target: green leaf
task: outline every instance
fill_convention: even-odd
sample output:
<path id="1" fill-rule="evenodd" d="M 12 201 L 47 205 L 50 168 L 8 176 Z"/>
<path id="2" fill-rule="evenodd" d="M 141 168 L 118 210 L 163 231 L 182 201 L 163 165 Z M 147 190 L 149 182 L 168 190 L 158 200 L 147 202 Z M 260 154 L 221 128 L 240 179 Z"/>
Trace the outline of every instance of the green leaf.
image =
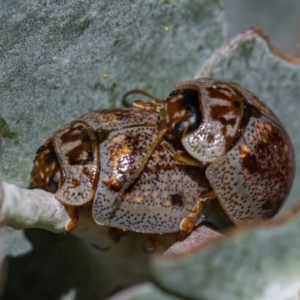
<path id="1" fill-rule="evenodd" d="M 186 254 L 176 258 L 154 257 L 153 264 L 153 273 L 161 285 L 170 290 L 181 295 L 186 298 L 207 300 L 224 299 L 238 300 L 243 299 L 248 300 L 268 300 L 298 299 L 300 287 L 300 255 L 299 251 L 300 243 L 299 231 L 300 221 L 300 216 L 295 217 L 275 227 L 265 225 L 255 227 L 251 229 L 238 231 L 230 237 L 220 239 L 192 253 Z"/>

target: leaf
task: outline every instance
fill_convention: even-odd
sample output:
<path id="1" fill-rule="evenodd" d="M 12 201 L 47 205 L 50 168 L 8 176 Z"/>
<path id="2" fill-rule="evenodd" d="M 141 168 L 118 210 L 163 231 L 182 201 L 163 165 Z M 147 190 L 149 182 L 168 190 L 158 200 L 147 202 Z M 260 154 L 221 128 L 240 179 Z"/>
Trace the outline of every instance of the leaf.
<path id="1" fill-rule="evenodd" d="M 153 272 L 159 283 L 164 287 L 187 298 L 208 300 L 223 299 L 267 300 L 298 299 L 300 287 L 300 255 L 298 250 L 300 246 L 299 230 L 300 222 L 300 214 L 293 218 L 287 218 L 280 224 L 274 227 L 267 224 L 237 231 L 233 230 L 230 237 L 217 240 L 193 252 L 174 258 L 154 257 L 153 264 Z"/>
<path id="2" fill-rule="evenodd" d="M 106 300 L 178 300 L 183 299 L 178 297 L 172 296 L 164 292 L 151 283 L 144 283 L 142 284 L 136 285 L 120 292 L 109 298 Z"/>

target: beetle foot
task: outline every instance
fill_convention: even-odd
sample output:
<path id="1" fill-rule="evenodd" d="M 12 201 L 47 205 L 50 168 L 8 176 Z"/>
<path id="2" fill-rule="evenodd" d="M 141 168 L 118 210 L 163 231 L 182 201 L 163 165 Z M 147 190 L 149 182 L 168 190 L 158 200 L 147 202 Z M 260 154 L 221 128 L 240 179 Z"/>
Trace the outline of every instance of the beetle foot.
<path id="1" fill-rule="evenodd" d="M 71 220 L 66 224 L 66 233 L 67 233 L 71 232 L 75 230 L 77 226 L 79 218 L 79 211 L 78 207 L 67 207 L 68 212 L 69 210 L 69 215 L 71 216 Z"/>
<path id="2" fill-rule="evenodd" d="M 193 208 L 191 213 L 185 218 L 181 221 L 179 226 L 181 231 L 183 234 L 188 233 L 190 233 L 193 229 L 195 225 L 198 220 L 200 215 L 203 211 L 204 207 L 205 204 L 210 201 L 216 199 L 216 196 L 214 192 L 209 192 L 203 197 L 199 200 Z"/>
<path id="3" fill-rule="evenodd" d="M 195 206 L 193 209 L 193 212 L 188 215 L 189 216 L 185 218 L 181 221 L 180 225 L 180 229 L 184 234 L 186 233 L 190 233 L 193 229 L 196 222 L 199 216 L 203 209 L 203 203 L 199 201 Z"/>

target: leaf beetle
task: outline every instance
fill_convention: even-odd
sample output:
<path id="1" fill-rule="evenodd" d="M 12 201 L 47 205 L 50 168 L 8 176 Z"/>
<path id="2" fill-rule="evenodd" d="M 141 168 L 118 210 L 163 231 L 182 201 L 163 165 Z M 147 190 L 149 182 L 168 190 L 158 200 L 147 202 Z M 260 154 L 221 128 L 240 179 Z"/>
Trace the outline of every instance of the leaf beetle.
<path id="1" fill-rule="evenodd" d="M 68 206 L 77 207 L 91 204 L 94 221 L 98 224 L 130 231 L 149 233 L 189 232 L 208 217 L 215 202 L 222 208 L 233 224 L 239 225 L 254 219 L 263 219 L 272 217 L 279 209 L 289 193 L 294 175 L 294 153 L 291 141 L 282 124 L 271 110 L 252 93 L 236 84 L 210 78 L 202 78 L 175 84 L 175 89 L 166 100 L 158 99 L 141 90 L 135 90 L 126 94 L 140 93 L 151 98 L 153 102 L 134 101 L 131 107 L 91 111 L 55 132 L 36 152 L 31 178 L 35 186 L 55 194 L 56 199 Z"/>

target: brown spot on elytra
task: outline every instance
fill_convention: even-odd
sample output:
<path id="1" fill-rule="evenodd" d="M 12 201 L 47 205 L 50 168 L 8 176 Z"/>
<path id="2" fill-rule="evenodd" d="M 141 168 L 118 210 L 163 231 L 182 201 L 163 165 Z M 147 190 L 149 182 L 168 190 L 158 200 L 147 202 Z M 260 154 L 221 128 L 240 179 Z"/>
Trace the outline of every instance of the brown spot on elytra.
<path id="1" fill-rule="evenodd" d="M 218 119 L 222 124 L 222 125 L 226 126 L 228 125 L 232 125 L 232 126 L 236 124 L 236 120 L 238 119 L 234 118 L 228 119 L 228 120 L 223 117 L 219 117 Z"/>
<path id="2" fill-rule="evenodd" d="M 273 130 L 272 129 L 270 133 L 269 131 L 268 138 L 269 143 L 277 145 L 278 142 L 281 141 L 282 141 L 282 137 L 279 135 L 277 131 Z"/>
<path id="3" fill-rule="evenodd" d="M 232 106 L 230 105 L 211 105 L 212 113 L 213 111 L 212 118 L 213 119 L 217 120 L 219 119 L 224 115 L 232 111 Z"/>
<path id="4" fill-rule="evenodd" d="M 69 130 L 61 136 L 61 139 L 62 143 L 68 143 L 78 141 L 78 140 L 82 140 L 83 141 L 86 136 L 86 129 L 81 125 L 77 126 L 72 128 L 73 124 L 72 122 L 70 125 L 70 128 L 72 129 Z"/>
<path id="5" fill-rule="evenodd" d="M 72 142 L 77 145 L 65 153 L 66 157 L 70 165 L 84 165 L 89 164 L 94 162 L 93 148 L 95 144 L 95 134 L 91 128 L 86 128 L 82 125 L 74 125 L 73 126 L 74 122 L 70 124 L 70 129 L 66 132 L 60 136 L 62 145 L 67 149 L 72 146 Z"/>
<path id="6" fill-rule="evenodd" d="M 264 210 L 268 210 L 272 209 L 272 208 L 274 204 L 273 205 L 272 201 L 268 200 L 264 201 L 266 202 L 260 207 Z"/>
<path id="7" fill-rule="evenodd" d="M 292 181 L 291 167 L 289 163 L 292 153 L 287 152 L 289 141 L 281 130 L 273 123 L 258 119 L 256 120 L 252 119 L 252 130 L 246 135 L 249 146 L 247 151 L 246 146 L 240 148 L 240 158 L 244 169 L 243 173 L 247 187 L 251 192 L 253 199 L 261 210 L 261 214 L 264 218 L 271 217 L 277 212 L 286 196 Z"/>
<path id="8" fill-rule="evenodd" d="M 86 148 L 91 148 L 89 147 L 91 146 L 86 143 L 82 143 L 82 144 L 76 147 L 69 151 L 66 155 L 68 159 L 69 164 L 72 165 L 84 165 L 92 163 L 94 160 L 94 156 L 91 150 Z M 85 159 L 81 158 L 83 157 L 87 157 Z"/>
<path id="9" fill-rule="evenodd" d="M 246 153 L 242 159 L 242 163 L 245 168 L 249 170 L 250 173 L 260 172 L 261 170 L 261 164 L 257 161 L 256 156 L 250 153 Z"/>
<path id="10" fill-rule="evenodd" d="M 72 178 L 72 184 L 74 188 L 78 187 L 80 185 L 80 181 L 78 179 L 74 178 Z"/>
<path id="11" fill-rule="evenodd" d="M 179 207 L 183 206 L 183 199 L 182 195 L 178 194 L 172 194 L 174 195 L 170 195 L 171 199 L 172 206 L 179 206 Z"/>
<path id="12" fill-rule="evenodd" d="M 214 135 L 210 133 L 209 135 L 208 133 L 207 140 L 210 144 L 211 143 L 214 141 L 215 137 Z"/>

